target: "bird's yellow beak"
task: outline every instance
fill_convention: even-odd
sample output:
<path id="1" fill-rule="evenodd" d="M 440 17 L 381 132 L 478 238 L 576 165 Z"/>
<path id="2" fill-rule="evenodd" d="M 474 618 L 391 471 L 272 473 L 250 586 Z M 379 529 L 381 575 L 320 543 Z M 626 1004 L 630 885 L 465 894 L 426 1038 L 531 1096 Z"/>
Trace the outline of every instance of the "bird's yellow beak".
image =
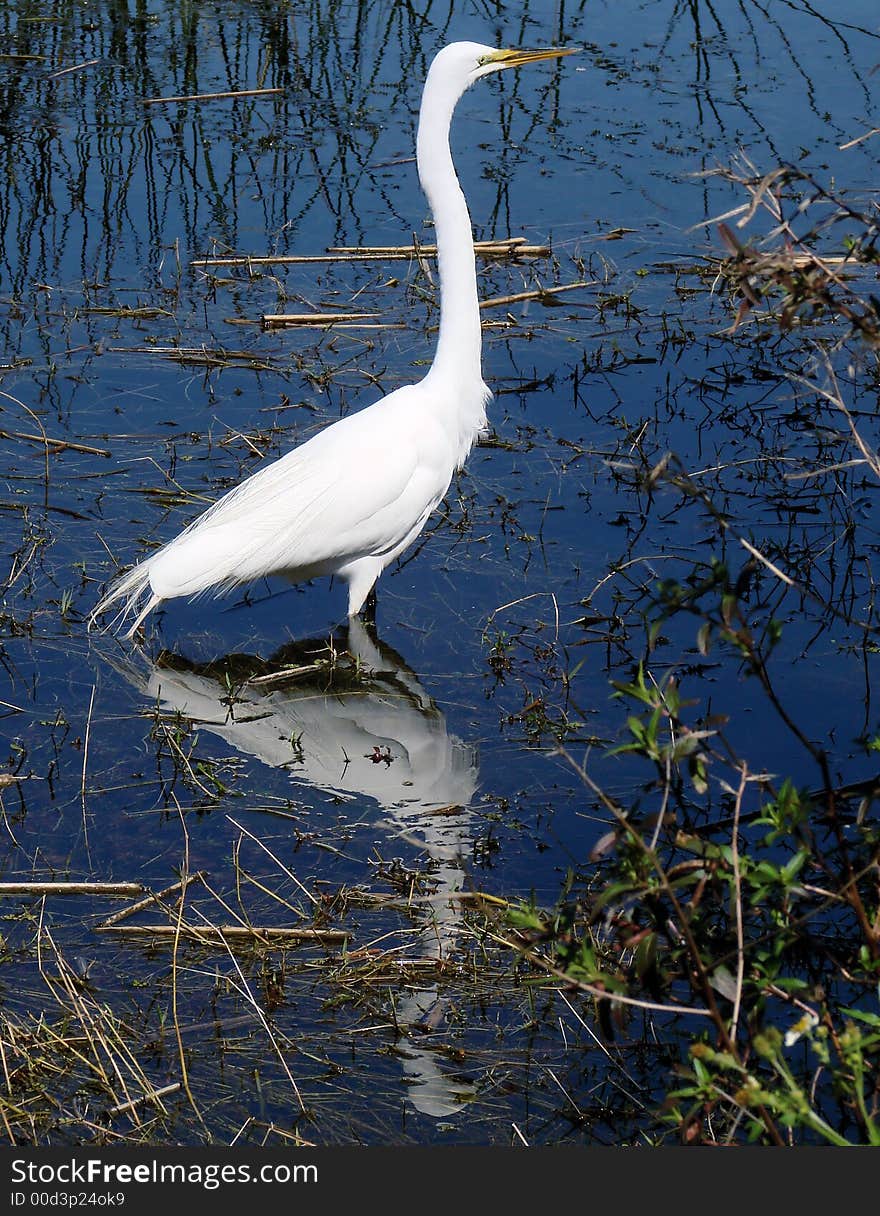
<path id="1" fill-rule="evenodd" d="M 514 48 L 510 49 L 500 49 L 484 57 L 480 62 L 482 66 L 496 66 L 500 68 L 516 67 L 531 63 L 566 56 L 575 52 L 580 48 L 553 48 L 534 50 Z"/>

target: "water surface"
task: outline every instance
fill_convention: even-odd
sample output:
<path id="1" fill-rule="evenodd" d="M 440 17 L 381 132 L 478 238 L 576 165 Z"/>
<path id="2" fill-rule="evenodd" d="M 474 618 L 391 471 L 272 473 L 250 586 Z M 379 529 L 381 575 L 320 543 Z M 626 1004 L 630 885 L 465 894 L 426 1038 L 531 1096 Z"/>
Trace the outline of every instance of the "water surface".
<path id="1" fill-rule="evenodd" d="M 568 867 L 582 865 L 606 823 L 555 746 L 594 747 L 597 779 L 624 802 L 638 796 L 642 770 L 601 750 L 624 737 L 625 713 L 609 686 L 647 653 L 643 612 L 660 577 L 681 577 L 712 554 L 740 567 L 746 556 L 702 508 L 667 486 L 647 495 L 633 474 L 670 451 L 747 536 L 843 613 L 824 615 L 765 575 L 754 592 L 756 616 L 771 604 L 786 625 L 774 668 L 777 690 L 830 749 L 835 776 L 852 781 L 871 774 L 873 656 L 843 620 L 870 612 L 877 539 L 871 511 L 876 488 L 860 469 L 841 470 L 833 496 L 787 479 L 845 448 L 838 420 L 796 407 L 789 374 L 808 367 L 799 341 L 756 326 L 731 336 L 732 303 L 698 270 L 723 251 L 712 218 L 743 202 L 733 187 L 706 172 L 744 152 L 759 171 L 787 161 L 858 193 L 875 187 L 877 140 L 838 147 L 877 125 L 874 5 L 647 3 L 462 5 L 418 15 L 397 4 L 147 3 L 4 7 L 0 13 L 0 248 L 3 762 L 19 780 L 2 788 L 5 878 L 140 881 L 156 891 L 202 869 L 186 906 L 191 923 L 312 924 L 317 905 L 349 932 L 360 963 L 348 970 L 314 946 L 253 952 L 151 944 L 94 929 L 118 905 L 92 901 L 6 901 L 0 1000 L 15 1017 L 58 1006 L 46 973 L 51 941 L 127 1025 L 154 1086 L 179 1081 L 182 1042 L 193 1103 L 178 1092 L 142 1133 L 158 1142 L 510 1142 L 513 1123 L 529 1141 L 617 1142 L 647 1117 L 656 1046 L 635 1026 L 610 1063 L 592 1039 L 592 1012 L 532 990 L 468 917 L 468 891 L 553 903 Z M 166 605 L 138 649 L 85 627 L 105 580 L 173 535 L 227 487 L 331 421 L 422 375 L 433 350 L 437 286 L 416 259 L 204 268 L 210 254 L 317 254 L 333 246 L 429 244 L 432 232 L 412 157 L 420 88 L 434 51 L 460 36 L 498 44 L 580 45 L 581 55 L 480 83 L 459 105 L 452 145 L 479 239 L 520 236 L 553 252 L 536 260 L 480 264 L 484 299 L 587 280 L 587 288 L 486 309 L 484 374 L 494 393 L 490 430 L 417 547 L 380 580 L 377 636 L 341 633 L 342 586 L 258 586 L 228 600 Z M 701 707 L 721 706 L 753 767 L 812 781 L 800 745 L 730 657 L 697 655 L 692 629 L 674 624 L 653 659 L 658 673 L 674 668 Z M 53 1142 L 132 1132 L 84 1091 L 39 1132 Z M 364 326 L 264 330 L 263 313 L 358 309 L 378 316 Z M 872 364 L 852 366 L 846 388 L 872 442 L 876 386 Z M 266 96 L 146 105 L 146 99 L 250 88 L 281 89 Z M 316 669 L 284 684 L 243 683 L 286 662 Z M 329 645 L 361 661 L 365 679 L 346 661 L 330 683 Z"/>

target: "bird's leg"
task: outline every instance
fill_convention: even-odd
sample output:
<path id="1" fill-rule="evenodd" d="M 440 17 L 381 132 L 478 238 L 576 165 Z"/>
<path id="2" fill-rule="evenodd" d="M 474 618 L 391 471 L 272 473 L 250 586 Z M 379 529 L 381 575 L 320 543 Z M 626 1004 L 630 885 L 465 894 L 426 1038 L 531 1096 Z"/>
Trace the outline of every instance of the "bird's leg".
<path id="1" fill-rule="evenodd" d="M 376 623 L 377 596 L 376 591 L 375 584 L 370 590 L 365 600 L 360 614 L 365 623 L 375 628 Z"/>

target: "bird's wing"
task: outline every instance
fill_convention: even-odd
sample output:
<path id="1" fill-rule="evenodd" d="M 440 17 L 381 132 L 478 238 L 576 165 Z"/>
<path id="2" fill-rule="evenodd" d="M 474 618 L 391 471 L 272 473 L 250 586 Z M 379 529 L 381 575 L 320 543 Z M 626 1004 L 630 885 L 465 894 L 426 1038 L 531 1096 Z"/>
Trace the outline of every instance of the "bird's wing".
<path id="1" fill-rule="evenodd" d="M 418 528 L 448 488 L 453 463 L 445 433 L 414 401 L 399 393 L 333 425 L 240 484 L 192 523 L 189 528 L 151 559 L 151 581 L 157 594 L 168 598 L 246 581 L 272 573 L 332 569 L 360 556 L 393 552 Z"/>

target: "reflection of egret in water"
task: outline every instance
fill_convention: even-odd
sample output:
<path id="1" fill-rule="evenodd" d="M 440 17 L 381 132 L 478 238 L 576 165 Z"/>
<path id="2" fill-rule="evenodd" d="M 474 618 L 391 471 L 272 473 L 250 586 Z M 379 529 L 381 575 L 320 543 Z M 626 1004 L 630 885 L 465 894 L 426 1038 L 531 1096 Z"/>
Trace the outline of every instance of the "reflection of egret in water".
<path id="1" fill-rule="evenodd" d="M 207 664 L 192 664 L 179 656 L 164 656 L 145 673 L 137 672 L 136 683 L 166 710 L 177 711 L 236 748 L 271 766 L 286 768 L 294 781 L 348 799 L 367 796 L 388 812 L 388 830 L 423 848 L 438 865 L 435 891 L 421 902 L 430 914 L 413 953 L 422 959 L 445 959 L 454 948 L 461 924 L 461 854 L 470 841 L 468 809 L 477 787 L 478 766 L 475 748 L 447 733 L 445 717 L 398 654 L 371 636 L 359 618 L 352 618 L 337 639 L 292 643 L 266 661 L 238 655 Z M 442 1071 L 438 1052 L 427 1044 L 426 1030 L 435 1029 L 443 1020 L 445 1003 L 438 984 L 414 991 L 395 1006 L 396 1024 L 411 1028 L 411 1038 L 400 1051 L 410 1099 L 416 1110 L 437 1119 L 457 1112 L 470 1091 Z M 230 674 L 236 691 L 230 697 Z M 341 661 L 346 651 L 353 662 Z"/>

